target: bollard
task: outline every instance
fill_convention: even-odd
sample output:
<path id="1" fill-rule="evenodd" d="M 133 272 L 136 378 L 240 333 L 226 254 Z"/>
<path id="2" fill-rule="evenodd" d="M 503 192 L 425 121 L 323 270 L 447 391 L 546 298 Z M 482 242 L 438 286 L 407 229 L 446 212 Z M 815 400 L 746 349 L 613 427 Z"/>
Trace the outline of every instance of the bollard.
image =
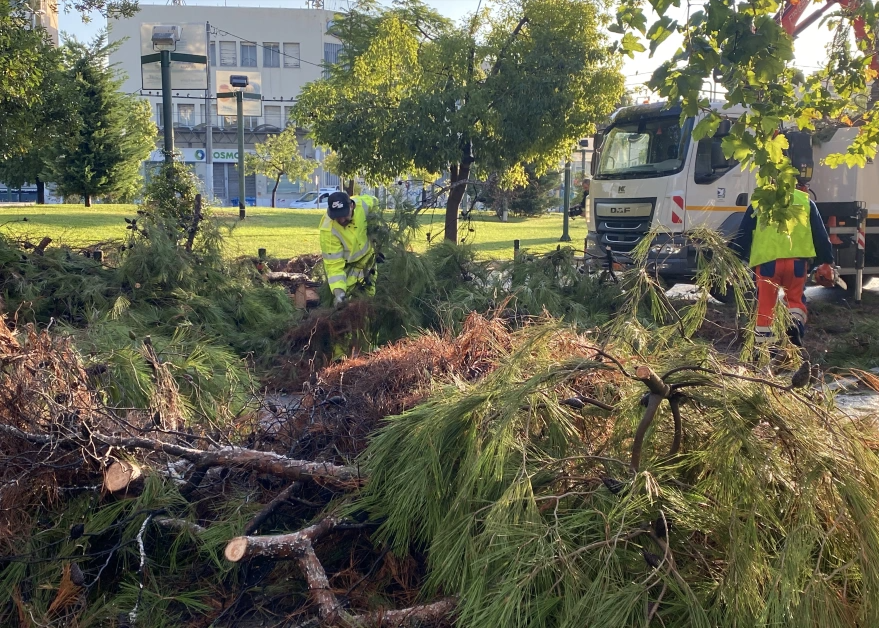
<path id="1" fill-rule="evenodd" d="M 258 257 L 261 261 L 262 260 L 266 259 L 267 254 L 267 250 L 264 248 L 259 248 L 258 251 Z"/>
<path id="2" fill-rule="evenodd" d="M 518 256 L 520 248 L 520 241 L 519 239 L 515 239 L 513 244 L 514 250 L 514 259 Z"/>
<path id="3" fill-rule="evenodd" d="M 92 258 L 97 262 L 101 263 L 102 261 L 102 251 L 99 249 L 95 249 L 92 254 Z"/>

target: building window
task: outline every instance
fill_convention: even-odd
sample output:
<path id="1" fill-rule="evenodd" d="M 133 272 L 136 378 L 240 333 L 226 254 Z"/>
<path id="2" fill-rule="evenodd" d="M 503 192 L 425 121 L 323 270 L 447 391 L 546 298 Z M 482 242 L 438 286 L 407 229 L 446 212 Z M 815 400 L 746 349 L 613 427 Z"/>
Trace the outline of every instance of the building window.
<path id="1" fill-rule="evenodd" d="M 244 128 L 248 130 L 252 130 L 259 126 L 260 122 L 260 118 L 256 116 L 243 116 L 243 122 Z"/>
<path id="2" fill-rule="evenodd" d="M 217 66 L 216 47 L 216 42 L 211 41 L 209 44 L 209 61 L 211 66 Z"/>
<path id="3" fill-rule="evenodd" d="M 164 128 L 163 119 L 163 103 L 155 103 L 155 119 L 157 127 Z"/>
<path id="4" fill-rule="evenodd" d="M 241 42 L 241 67 L 257 67 L 257 60 L 256 45 L 253 43 L 247 43 Z"/>
<path id="5" fill-rule="evenodd" d="M 339 62 L 339 55 L 343 47 L 341 44 L 324 43 L 324 62 L 328 65 L 333 65 Z M 323 74 L 325 78 L 329 76 L 329 70 L 325 69 Z"/>
<path id="6" fill-rule="evenodd" d="M 236 42 L 232 41 L 220 41 L 220 66 L 232 67 L 237 66 L 236 51 Z"/>
<path id="7" fill-rule="evenodd" d="M 282 119 L 281 106 L 267 105 L 264 108 L 265 124 L 279 128 L 283 128 Z"/>
<path id="8" fill-rule="evenodd" d="M 285 111 L 284 122 L 284 127 L 291 126 L 293 125 L 291 118 L 293 107 L 284 107 Z"/>
<path id="9" fill-rule="evenodd" d="M 280 48 L 279 43 L 263 42 L 264 50 L 264 67 L 280 67 Z"/>
<path id="10" fill-rule="evenodd" d="M 300 68 L 300 43 L 289 43 L 285 42 L 283 45 L 284 59 L 284 67 L 289 68 Z"/>
<path id="11" fill-rule="evenodd" d="M 178 124 L 181 126 L 195 126 L 195 108 L 194 104 L 177 104 L 178 112 Z"/>
<path id="12" fill-rule="evenodd" d="M 218 111 L 216 102 L 210 105 L 210 113 L 211 119 L 213 126 L 219 128 L 223 128 L 223 119 L 218 116 Z"/>

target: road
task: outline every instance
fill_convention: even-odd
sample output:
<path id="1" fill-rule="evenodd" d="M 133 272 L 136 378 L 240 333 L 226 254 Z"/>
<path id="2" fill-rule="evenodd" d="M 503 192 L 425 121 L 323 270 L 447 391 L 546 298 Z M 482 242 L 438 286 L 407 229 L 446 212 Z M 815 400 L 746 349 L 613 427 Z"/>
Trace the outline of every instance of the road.
<path id="1" fill-rule="evenodd" d="M 845 297 L 845 292 L 841 290 L 832 290 L 818 286 L 813 286 L 806 289 L 806 299 L 814 301 L 842 301 Z M 689 299 L 695 297 L 696 287 L 690 284 L 677 284 L 667 292 L 668 296 L 684 299 Z M 865 291 L 869 291 L 879 296 L 879 277 L 871 281 L 865 285 Z"/>

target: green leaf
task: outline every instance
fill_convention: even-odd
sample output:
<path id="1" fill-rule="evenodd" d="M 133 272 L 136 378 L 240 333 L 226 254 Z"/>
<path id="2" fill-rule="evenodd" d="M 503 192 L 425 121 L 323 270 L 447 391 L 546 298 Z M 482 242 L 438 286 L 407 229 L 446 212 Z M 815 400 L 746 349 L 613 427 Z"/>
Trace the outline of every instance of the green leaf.
<path id="1" fill-rule="evenodd" d="M 630 32 L 627 32 L 621 42 L 621 50 L 631 58 L 634 58 L 634 52 L 642 52 L 646 50 L 645 46 L 640 41 L 637 37 Z"/>
<path id="2" fill-rule="evenodd" d="M 721 117 L 716 112 L 711 112 L 697 124 L 693 130 L 692 135 L 694 140 L 698 141 L 706 137 L 712 136 L 716 131 L 721 121 Z"/>
<path id="3" fill-rule="evenodd" d="M 785 159 L 784 152 L 789 146 L 787 139 L 784 135 L 777 135 L 776 137 L 764 143 L 764 147 L 771 161 L 776 163 L 780 163 Z"/>

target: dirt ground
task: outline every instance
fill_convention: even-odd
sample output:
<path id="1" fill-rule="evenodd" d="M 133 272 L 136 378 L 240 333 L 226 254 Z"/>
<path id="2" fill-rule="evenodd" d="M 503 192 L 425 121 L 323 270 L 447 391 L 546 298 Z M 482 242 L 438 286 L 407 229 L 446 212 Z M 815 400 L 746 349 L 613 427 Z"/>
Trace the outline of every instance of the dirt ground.
<path id="1" fill-rule="evenodd" d="M 879 366 L 879 280 L 873 280 L 864 291 L 861 304 L 857 304 L 847 299 L 844 291 L 815 287 L 809 288 L 806 293 L 809 316 L 805 343 L 811 362 L 822 365 L 825 369 L 842 368 L 870 368 Z M 708 310 L 707 322 L 699 333 L 699 337 L 712 341 L 718 350 L 735 352 L 741 349 L 742 343 L 741 331 L 746 321 L 736 319 L 735 305 L 712 301 Z M 693 286 L 677 286 L 669 295 L 686 300 L 693 290 Z"/>

